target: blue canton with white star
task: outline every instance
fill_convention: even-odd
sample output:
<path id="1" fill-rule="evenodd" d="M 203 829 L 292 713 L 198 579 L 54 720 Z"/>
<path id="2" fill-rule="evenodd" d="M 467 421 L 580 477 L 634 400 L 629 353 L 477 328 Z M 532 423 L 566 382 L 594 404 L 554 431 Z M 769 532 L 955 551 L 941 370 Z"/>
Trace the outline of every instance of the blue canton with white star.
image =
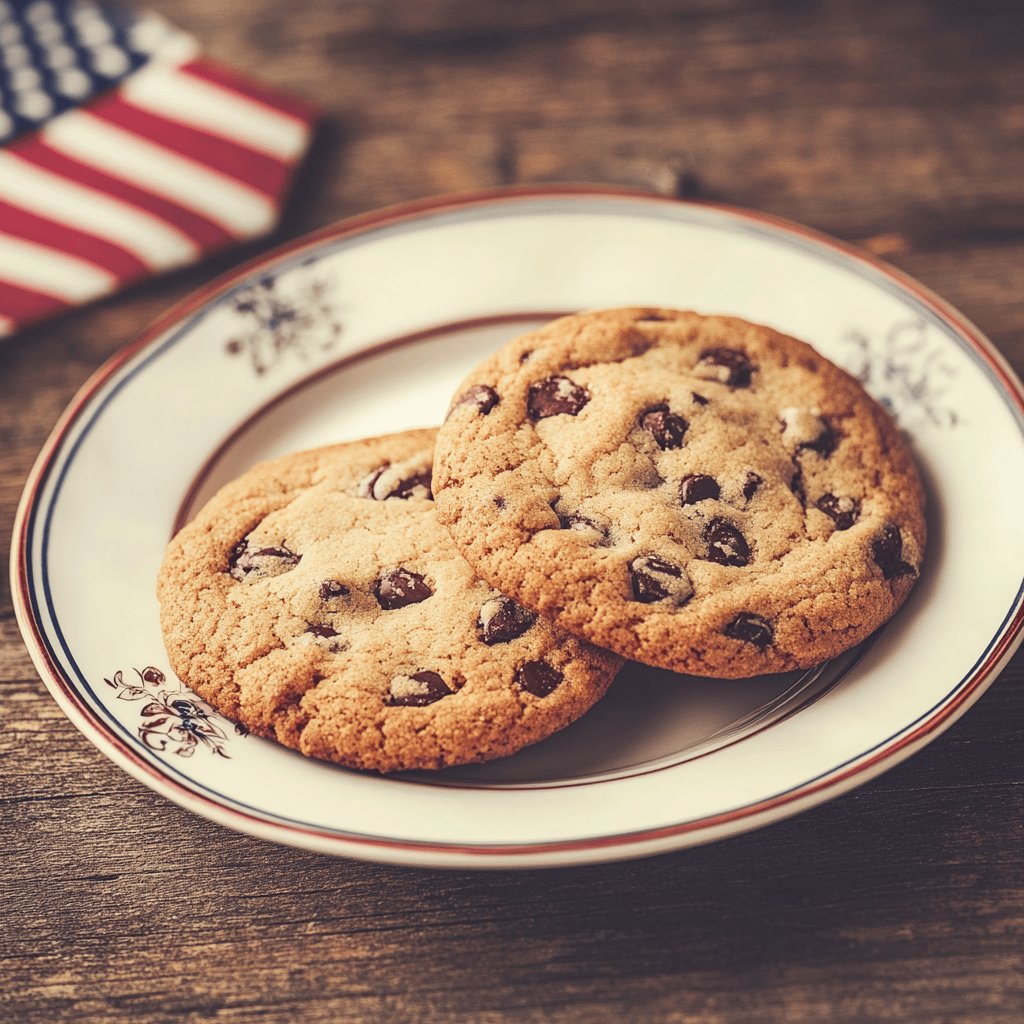
<path id="1" fill-rule="evenodd" d="M 170 28 L 160 19 L 88 0 L 0 0 L 0 147 L 26 132 L 38 129 L 52 117 L 86 103 L 142 66 L 165 38 Z"/>

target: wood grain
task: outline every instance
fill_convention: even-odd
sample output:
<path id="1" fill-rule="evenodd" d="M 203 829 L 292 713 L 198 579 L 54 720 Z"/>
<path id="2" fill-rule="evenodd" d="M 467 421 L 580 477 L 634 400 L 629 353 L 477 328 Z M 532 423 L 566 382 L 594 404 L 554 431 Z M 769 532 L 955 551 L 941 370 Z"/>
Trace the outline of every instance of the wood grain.
<path id="1" fill-rule="evenodd" d="M 45 692 L 18 637 L 7 580 L 0 582 L 0 794 L 0 1019 L 13 1021 L 250 1022 L 698 1022 L 1014 1022 L 1024 1019 L 1024 658 L 1018 655 L 997 684 L 961 722 L 915 758 L 849 796 L 766 830 L 708 847 L 633 863 L 533 873 L 431 873 L 327 859 L 241 837 L 177 809 L 115 769 L 78 734 Z M 162 0 L 161 13 L 200 37 L 210 54 L 318 102 L 326 119 L 275 241 L 388 202 L 506 182 L 557 180 L 609 181 L 762 208 L 861 243 L 912 273 L 963 310 L 1024 370 L 1024 8 L 1015 3 L 840 2 L 732 0 L 561 0 L 553 2 L 262 0 Z M 143 286 L 0 345 L 0 553 L 6 561 L 14 509 L 32 460 L 64 406 L 91 371 L 179 297 L 267 244 L 263 242 Z"/>

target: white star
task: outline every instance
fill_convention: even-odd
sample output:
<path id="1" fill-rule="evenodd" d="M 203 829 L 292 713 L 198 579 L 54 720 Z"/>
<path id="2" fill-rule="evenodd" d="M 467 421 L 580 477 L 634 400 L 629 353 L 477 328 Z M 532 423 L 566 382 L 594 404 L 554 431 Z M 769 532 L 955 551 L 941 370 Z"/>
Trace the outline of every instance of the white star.
<path id="1" fill-rule="evenodd" d="M 130 66 L 130 61 L 124 52 L 116 46 L 101 46 L 90 54 L 90 63 L 95 70 L 109 78 L 126 72 Z"/>
<path id="2" fill-rule="evenodd" d="M 88 75 L 79 69 L 74 68 L 60 71 L 56 78 L 56 87 L 63 94 L 72 98 L 81 98 L 89 93 L 91 86 L 91 81 Z"/>
<path id="3" fill-rule="evenodd" d="M 24 91 L 36 89 L 40 87 L 42 80 L 40 74 L 35 68 L 29 67 L 24 67 L 13 70 L 10 74 L 9 81 L 11 88 L 15 91 Z"/>
<path id="4" fill-rule="evenodd" d="M 25 93 L 17 98 L 15 104 L 15 111 L 28 119 L 40 121 L 47 117 L 53 110 L 52 100 L 43 91 L 33 91 Z"/>
<path id="5" fill-rule="evenodd" d="M 69 46 L 61 44 L 52 47 L 48 49 L 44 56 L 45 61 L 48 66 L 52 68 L 60 68 L 75 64 L 76 60 L 76 55 L 74 50 Z"/>

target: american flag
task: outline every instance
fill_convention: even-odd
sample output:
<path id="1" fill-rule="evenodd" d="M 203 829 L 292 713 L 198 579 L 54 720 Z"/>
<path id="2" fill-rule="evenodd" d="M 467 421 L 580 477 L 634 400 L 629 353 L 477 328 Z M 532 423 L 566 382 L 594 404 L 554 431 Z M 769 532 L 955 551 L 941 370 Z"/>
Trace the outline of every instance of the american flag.
<path id="1" fill-rule="evenodd" d="M 190 263 L 215 250 L 268 231 L 274 226 L 293 171 L 307 149 L 314 115 L 308 105 L 266 89 L 199 55 L 196 41 L 152 14 L 137 14 L 85 0 L 0 0 L 0 338 L 25 324 L 108 294 L 144 277 Z"/>

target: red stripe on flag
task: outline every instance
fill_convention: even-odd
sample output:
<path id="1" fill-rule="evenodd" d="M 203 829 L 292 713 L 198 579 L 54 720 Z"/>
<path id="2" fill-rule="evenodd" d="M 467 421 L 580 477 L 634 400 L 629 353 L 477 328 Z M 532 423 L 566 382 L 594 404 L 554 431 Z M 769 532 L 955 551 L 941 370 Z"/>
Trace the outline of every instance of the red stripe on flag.
<path id="1" fill-rule="evenodd" d="M 0 223 L 5 233 L 27 241 L 39 244 L 92 263 L 116 276 L 121 284 L 146 275 L 148 267 L 132 253 L 108 241 L 33 213 L 0 200 Z"/>
<path id="2" fill-rule="evenodd" d="M 97 190 L 156 216 L 189 237 L 205 252 L 236 241 L 235 237 L 211 220 L 180 205 L 69 157 L 33 136 L 12 146 L 11 151 L 25 160 L 68 180 Z"/>
<path id="3" fill-rule="evenodd" d="M 68 307 L 69 303 L 54 296 L 35 291 L 0 279 L 0 316 L 8 318 L 20 325 Z"/>
<path id="4" fill-rule="evenodd" d="M 233 72 L 219 64 L 202 58 L 181 65 L 179 70 L 236 93 L 277 112 L 308 124 L 316 119 L 316 112 L 313 106 L 289 96 L 283 96 Z"/>
<path id="5" fill-rule="evenodd" d="M 111 95 L 89 106 L 88 112 L 110 123 L 181 154 L 274 198 L 286 183 L 290 168 L 285 163 L 216 135 L 165 118 L 126 103 L 119 96 Z"/>

